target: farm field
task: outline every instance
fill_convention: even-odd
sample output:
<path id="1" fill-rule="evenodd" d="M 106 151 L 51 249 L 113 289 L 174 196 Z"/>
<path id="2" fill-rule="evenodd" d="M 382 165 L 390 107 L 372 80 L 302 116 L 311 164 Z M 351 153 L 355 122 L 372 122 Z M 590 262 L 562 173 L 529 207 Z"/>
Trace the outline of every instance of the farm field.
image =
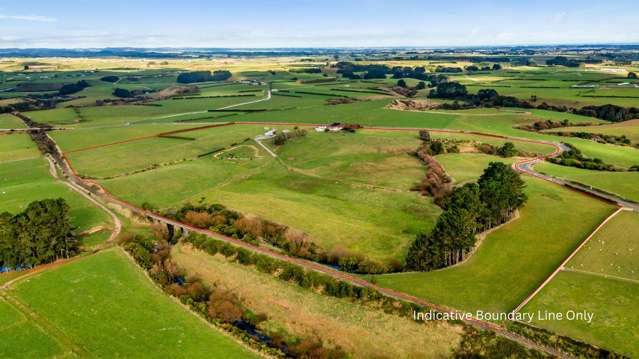
<path id="1" fill-rule="evenodd" d="M 21 120 L 16 117 L 10 114 L 0 114 L 0 129 L 25 128 L 23 127 L 25 127 Z"/>
<path id="2" fill-rule="evenodd" d="M 636 299 L 639 294 L 639 283 L 613 279 L 578 272 L 562 271 L 525 307 L 523 311 L 535 313 L 539 310 L 553 312 L 566 313 L 570 310 L 580 312 L 586 311 L 595 315 L 591 322 L 576 320 L 558 320 L 534 321 L 535 325 L 612 350 L 634 357 L 639 355 L 639 338 L 636 329 L 639 324 L 639 317 L 635 308 Z"/>
<path id="3" fill-rule="evenodd" d="M 639 172 L 629 171 L 639 164 L 639 46 L 618 44 L 607 46 L 519 46 L 512 48 L 423 49 L 305 48 L 242 49 L 216 48 L 0 49 L 0 129 L 43 125 L 43 132 L 0 132 L 0 212 L 18 213 L 32 201 L 61 197 L 69 204 L 71 226 L 81 239 L 79 253 L 60 244 L 76 244 L 69 234 L 19 242 L 14 229 L 23 224 L 0 219 L 0 336 L 0 357 L 55 358 L 251 358 L 259 356 L 240 342 L 248 335 L 297 359 L 308 359 L 295 351 L 308 352 L 344 348 L 350 358 L 536 357 L 523 333 L 515 333 L 507 320 L 490 323 L 418 320 L 388 314 L 415 309 L 407 302 L 427 302 L 474 314 L 479 310 L 506 315 L 535 293 L 522 312 L 584 310 L 595 313 L 594 322 L 535 320 L 533 324 L 550 332 L 534 332 L 535 349 L 555 355 L 545 341 L 563 335 L 581 341 L 633 357 L 639 355 L 635 301 L 639 296 L 638 242 L 639 215 L 625 210 L 604 226 L 564 267 L 557 268 L 616 208 L 600 194 L 574 190 L 524 171 L 525 162 L 534 163 L 533 171 L 580 183 L 639 203 Z M 275 273 L 287 282 L 243 264 L 249 252 L 269 253 L 285 263 Z M 574 145 L 589 161 L 563 163 L 595 168 L 594 163 L 611 164 L 620 171 L 594 171 L 550 163 L 567 148 Z M 179 239 L 191 232 L 207 233 L 224 242 L 212 257 Z M 629 137 L 633 145 L 616 145 L 554 134 L 566 131 Z M 238 321 L 236 297 L 217 303 L 214 291 L 198 295 L 199 278 L 206 287 L 225 287 L 250 309 Z M 314 269 L 347 283 L 302 288 L 303 273 Z M 221 332 L 178 301 L 195 305 L 209 319 L 235 325 L 233 337 Z M 364 281 L 399 301 L 365 300 Z M 85 187 L 89 196 L 111 210 L 105 211 L 69 188 L 66 181 Z M 40 151 L 68 161 L 73 171 L 52 167 Z M 40 256 L 49 258 L 25 274 L 21 264 Z M 280 348 L 280 334 L 300 339 L 300 347 L 293 341 Z M 489 168 L 480 187 L 455 188 L 478 179 Z M 555 270 L 558 274 L 539 292 L 535 291 Z M 57 227 L 24 222 L 43 231 Z M 482 234 L 477 229 L 508 221 Z M 115 229 L 121 230 L 115 241 L 106 242 Z M 5 21 L 31 21 L 7 15 Z M 30 57 L 11 57 L 17 53 L 31 53 Z M 48 23 L 34 15 L 39 27 Z M 112 224 L 111 209 L 119 220 Z"/>
<path id="4" fill-rule="evenodd" d="M 487 168 L 490 162 L 503 162 L 509 164 L 515 163 L 515 158 L 504 158 L 490 155 L 473 153 L 469 153 L 457 154 L 451 153 L 435 156 L 435 158 L 444 168 L 447 174 L 452 177 L 453 180 L 456 185 L 460 185 L 467 182 L 475 182 L 481 174 L 485 168 Z"/>
<path id="5" fill-rule="evenodd" d="M 412 294 L 434 302 L 470 311 L 481 310 L 500 312 L 512 310 L 548 276 L 600 222 L 613 211 L 611 206 L 580 194 L 536 179 L 526 178 L 526 190 L 529 200 L 520 212 L 519 218 L 489 234 L 476 251 L 466 262 L 450 268 L 428 272 L 389 274 L 375 277 L 380 285 Z"/>
<path id="6" fill-rule="evenodd" d="M 636 258 L 636 253 L 639 242 L 636 234 L 639 229 L 639 213 L 628 211 L 622 211 L 603 227 L 577 254 L 567 265 L 565 269 L 523 309 L 532 312 L 543 310 L 562 312 L 570 310 L 595 313 L 592 323 L 576 320 L 536 321 L 536 325 L 626 354 L 632 357 L 639 354 L 639 337 L 635 329 L 639 324 L 639 317 L 632 308 L 639 291 L 639 269 Z"/>
<path id="7" fill-rule="evenodd" d="M 235 144 L 246 142 L 262 131 L 256 127 L 221 127 L 209 129 L 178 133 L 164 137 L 153 137 L 109 146 L 111 140 L 115 140 L 121 131 L 108 134 L 103 147 L 86 149 L 75 147 L 76 151 L 67 151 L 67 156 L 79 174 L 92 177 L 115 177 L 129 174 L 143 170 L 177 162 L 193 160 Z M 180 130 L 184 127 L 173 128 L 165 127 L 156 128 L 143 125 L 139 132 L 152 136 L 168 130 Z M 73 139 L 68 139 L 65 143 L 73 143 Z M 80 133 L 73 136 L 83 136 Z"/>
<path id="8" fill-rule="evenodd" d="M 544 102 L 572 106 L 611 104 L 623 106 L 633 106 L 639 97 L 639 88 L 632 86 L 633 82 L 617 74 L 609 74 L 601 72 L 595 66 L 586 70 L 580 69 L 565 69 L 557 68 L 535 69 L 531 71 L 514 71 L 507 69 L 495 72 L 481 74 L 459 75 L 453 78 L 469 87 L 471 91 L 483 88 L 492 88 L 504 95 L 517 97 L 526 100 L 536 95 L 538 103 Z"/>
<path id="9" fill-rule="evenodd" d="M 615 194 L 621 197 L 632 201 L 639 202 L 639 189 L 637 186 L 639 179 L 639 172 L 608 172 L 604 175 L 600 174 L 602 172 L 557 165 L 545 162 L 536 165 L 535 169 L 541 172 L 564 179 L 573 181 L 588 185 L 601 190 Z"/>
<path id="10" fill-rule="evenodd" d="M 311 129 L 306 137 L 294 139 L 275 149 L 279 156 L 277 161 L 260 148 L 259 157 L 246 160 L 234 160 L 213 155 L 145 172 L 107 180 L 102 182 L 111 193 L 137 204 L 147 202 L 163 208 L 176 206 L 185 201 L 197 202 L 203 197 L 209 202 L 220 203 L 244 213 L 250 213 L 307 232 L 316 243 L 327 250 L 348 250 L 382 260 L 402 260 L 413 235 L 431 227 L 440 210 L 431 201 L 409 189 L 423 177 L 425 169 L 421 163 L 409 153 L 417 148 L 419 143 L 415 133 L 396 133 L 364 131 L 355 134 L 335 133 L 316 133 Z M 247 130 L 257 132 L 258 126 L 231 126 L 209 130 L 212 134 L 219 130 L 238 131 L 243 138 Z M 175 177 L 181 178 L 180 173 L 192 174 L 176 184 Z M 255 142 L 245 142 L 245 146 L 256 146 Z"/>
<path id="11" fill-rule="evenodd" d="M 49 172 L 49 164 L 40 154 L 27 134 L 13 134 L 11 135 L 0 135 L 0 190 L 0 212 L 16 213 L 24 209 L 32 201 L 43 199 L 43 194 L 47 194 L 45 198 L 64 198 L 70 206 L 70 215 L 72 224 L 78 227 L 78 231 L 83 231 L 98 225 L 109 223 L 110 219 L 103 211 L 78 194 L 74 192 L 61 182 L 55 181 Z"/>
<path id="12" fill-rule="evenodd" d="M 579 251 L 576 257 L 572 259 L 567 268 L 575 271 L 584 270 L 594 272 L 603 275 L 616 276 L 639 281 L 639 265 L 636 260 L 636 252 L 639 245 L 639 240 L 636 236 L 637 231 L 639 231 L 639 215 L 635 212 L 625 211 L 618 214 L 597 233 L 586 246 Z"/>
<path id="13" fill-rule="evenodd" d="M 630 120 L 619 123 L 607 124 L 603 124 L 596 126 L 586 126 L 566 127 L 548 131 L 565 132 L 586 132 L 596 134 L 600 134 L 616 136 L 625 136 L 630 139 L 633 144 L 639 144 L 639 120 Z"/>
<path id="14" fill-rule="evenodd" d="M 328 297 L 300 287 L 294 284 L 289 284 L 249 267 L 230 262 L 220 255 L 212 256 L 196 249 L 187 244 L 181 244 L 173 248 L 172 255 L 177 264 L 211 284 L 215 284 L 231 290 L 241 297 L 244 304 L 256 313 L 265 313 L 269 319 L 259 325 L 259 329 L 278 332 L 282 330 L 291 334 L 304 337 L 316 335 L 328 342 L 329 346 L 339 346 L 349 353 L 354 353 L 352 358 L 392 358 L 447 357 L 458 344 L 460 335 L 460 328 L 447 324 L 430 324 L 422 325 L 407 318 L 381 312 L 377 309 L 353 302 L 347 299 Z M 376 341 L 370 341 L 370 337 L 375 337 Z"/>
<path id="15" fill-rule="evenodd" d="M 35 324 L 28 319 L 27 316 L 16 309 L 3 298 L 0 297 L 0 333 L 3 338 L 3 344 L 0 348 L 0 355 L 4 358 L 51 358 L 64 355 L 68 353 L 58 341 L 44 332 Z"/>
<path id="16" fill-rule="evenodd" d="M 147 279 L 132 261 L 127 258 L 121 249 L 113 248 L 17 282 L 7 295 L 30 310 L 35 316 L 34 321 L 58 329 L 52 335 L 64 344 L 62 351 L 73 350 L 78 357 L 124 357 L 155 358 L 168 355 L 177 358 L 209 358 L 213 356 L 224 356 L 238 358 L 252 358 L 256 357 L 227 336 L 222 334 L 167 297 Z M 46 341 L 48 337 L 34 349 L 40 350 L 31 357 L 52 357 L 60 352 L 59 348 Z M 15 348 L 11 355 L 27 349 L 20 346 L 25 342 L 7 340 L 12 338 L 3 337 L 3 349 Z M 0 308 L 5 309 L 5 303 L 0 301 Z"/>

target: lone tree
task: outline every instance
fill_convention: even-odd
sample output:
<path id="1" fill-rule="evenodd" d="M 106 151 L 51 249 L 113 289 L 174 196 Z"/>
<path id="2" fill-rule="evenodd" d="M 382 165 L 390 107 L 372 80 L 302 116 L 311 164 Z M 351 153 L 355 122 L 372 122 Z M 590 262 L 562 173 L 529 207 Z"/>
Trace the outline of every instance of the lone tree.
<path id="1" fill-rule="evenodd" d="M 430 142 L 431 140 L 430 132 L 426 130 L 420 130 L 419 132 L 419 136 L 422 141 L 426 142 Z"/>
<path id="2" fill-rule="evenodd" d="M 416 90 L 421 90 L 426 88 L 426 85 L 424 81 L 420 81 L 415 87 Z"/>
<path id="3" fill-rule="evenodd" d="M 498 155 L 502 156 L 503 157 L 511 157 L 516 156 L 518 152 L 515 146 L 512 142 L 505 142 L 497 151 Z"/>
<path id="4" fill-rule="evenodd" d="M 629 72 L 627 76 L 628 79 L 637 79 L 637 74 L 634 72 Z"/>
<path id="5" fill-rule="evenodd" d="M 404 88 L 408 87 L 407 86 L 407 84 L 406 84 L 405 80 L 401 79 L 397 81 L 397 86 Z"/>

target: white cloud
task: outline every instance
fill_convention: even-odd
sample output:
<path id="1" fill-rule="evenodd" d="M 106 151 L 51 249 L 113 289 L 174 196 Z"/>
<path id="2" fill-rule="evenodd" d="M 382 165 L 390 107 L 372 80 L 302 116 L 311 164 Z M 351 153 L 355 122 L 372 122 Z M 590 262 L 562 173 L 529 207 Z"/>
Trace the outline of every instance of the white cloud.
<path id="1" fill-rule="evenodd" d="M 55 18 L 47 16 L 35 15 L 6 15 L 0 14 L 0 20 L 13 20 L 22 21 L 45 22 L 55 22 L 58 20 Z"/>

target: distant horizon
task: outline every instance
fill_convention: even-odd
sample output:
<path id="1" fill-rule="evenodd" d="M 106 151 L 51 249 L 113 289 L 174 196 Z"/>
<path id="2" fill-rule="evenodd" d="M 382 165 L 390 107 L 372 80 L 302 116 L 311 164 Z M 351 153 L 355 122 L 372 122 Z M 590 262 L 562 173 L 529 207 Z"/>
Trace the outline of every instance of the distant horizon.
<path id="1" fill-rule="evenodd" d="M 352 49 L 361 50 L 371 49 L 378 50 L 382 50 L 386 49 L 391 50 L 428 50 L 451 49 L 483 49 L 516 48 L 570 47 L 594 47 L 617 46 L 639 46 L 639 41 L 637 42 L 601 42 L 555 43 L 505 44 L 482 45 L 452 45 L 430 46 L 406 45 L 370 46 L 320 46 L 304 47 L 300 46 L 278 47 L 255 47 L 243 46 L 233 47 L 211 46 L 117 46 L 79 47 L 2 47 L 0 44 L 0 50 L 84 50 L 125 50 L 129 49 L 134 50 L 348 50 Z"/>
<path id="2" fill-rule="evenodd" d="M 605 3 L 595 0 L 544 0 L 517 2 L 502 0 L 481 0 L 471 3 L 460 0 L 440 1 L 399 0 L 391 3 L 380 0 L 339 0 L 311 1 L 273 0 L 269 1 L 239 0 L 224 3 L 199 0 L 184 0 L 177 3 L 154 0 L 111 0 L 107 6 L 92 1 L 70 2 L 4 0 L 0 6 L 0 48 L 46 48 L 57 49 L 80 48 L 84 49 L 121 47 L 150 48 L 166 47 L 175 48 L 383 48 L 395 47 L 440 48 L 503 46 L 534 46 L 548 44 L 639 44 L 639 34 L 636 30 L 636 2 L 629 0 L 621 0 Z"/>

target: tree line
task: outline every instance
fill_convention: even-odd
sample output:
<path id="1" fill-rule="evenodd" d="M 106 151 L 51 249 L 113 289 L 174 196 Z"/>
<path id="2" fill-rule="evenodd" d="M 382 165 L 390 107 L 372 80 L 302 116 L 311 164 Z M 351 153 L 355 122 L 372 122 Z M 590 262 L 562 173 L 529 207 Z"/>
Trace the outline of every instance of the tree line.
<path id="1" fill-rule="evenodd" d="M 74 227 L 70 224 L 69 207 L 63 198 L 58 199 L 47 199 L 30 203 L 25 210 L 14 215 L 7 212 L 0 214 L 0 267 L 11 269 L 34 266 L 55 261 L 59 259 L 72 257 L 80 251 L 80 242 L 74 232 Z"/>
<path id="2" fill-rule="evenodd" d="M 419 234 L 409 249 L 406 259 L 406 267 L 413 270 L 428 271 L 453 265 L 463 260 L 466 256 L 475 247 L 477 234 L 505 222 L 513 216 L 514 212 L 526 202 L 527 197 L 523 191 L 524 183 L 520 176 L 506 164 L 499 162 L 491 162 L 479 179 L 477 183 L 471 183 L 455 188 L 452 192 L 443 202 L 444 211 L 440 216 L 431 232 Z"/>
<path id="3" fill-rule="evenodd" d="M 214 81 L 223 81 L 227 80 L 232 77 L 231 72 L 224 70 L 219 70 L 212 73 L 209 71 L 196 71 L 180 73 L 177 78 L 177 83 L 192 83 Z"/>
<path id="4" fill-rule="evenodd" d="M 561 112 L 568 112 L 584 116 L 593 117 L 613 122 L 619 122 L 639 118 L 639 108 L 633 107 L 624 107 L 610 104 L 602 105 L 591 105 L 580 108 L 571 108 L 564 106 L 558 106 L 550 105 L 544 102 L 542 104 L 536 105 L 529 101 L 510 96 L 500 95 L 495 89 L 481 89 L 475 94 L 469 94 L 465 86 L 457 82 L 441 82 L 436 88 L 431 90 L 428 96 L 432 98 L 455 100 L 455 102 L 451 104 L 446 103 L 441 105 L 441 109 L 451 109 L 455 110 L 482 107 L 510 107 L 525 108 L 529 109 L 533 108 Z"/>

